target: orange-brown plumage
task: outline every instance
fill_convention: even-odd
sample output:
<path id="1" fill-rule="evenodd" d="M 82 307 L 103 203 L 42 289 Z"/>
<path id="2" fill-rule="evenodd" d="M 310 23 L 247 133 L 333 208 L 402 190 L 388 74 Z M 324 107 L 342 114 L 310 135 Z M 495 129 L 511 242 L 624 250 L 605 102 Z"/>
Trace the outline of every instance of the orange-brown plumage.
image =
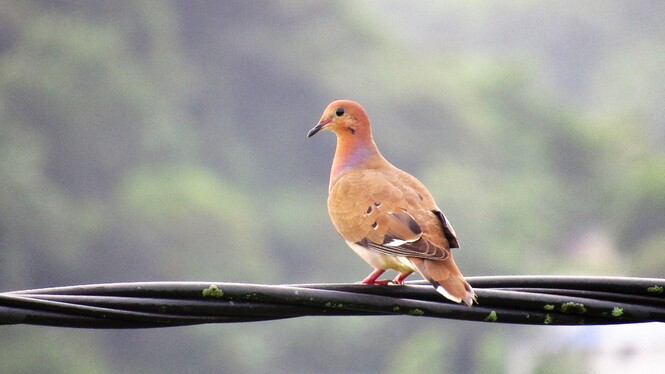
<path id="1" fill-rule="evenodd" d="M 354 251 L 375 269 L 363 282 L 367 284 L 380 283 L 376 280 L 385 270 L 392 269 L 400 273 L 393 282 L 399 284 L 413 271 L 417 271 L 442 294 L 451 300 L 471 305 L 476 296 L 470 286 L 464 279 L 452 258 L 450 248 L 459 247 L 454 230 L 434 201 L 430 193 L 416 178 L 392 165 L 382 156 L 373 140 L 368 116 L 360 104 L 347 100 L 338 100 L 328 105 L 319 122 L 309 133 L 310 137 L 321 130 L 333 131 L 338 139 L 330 176 L 328 206 L 329 213 L 336 229 Z"/>

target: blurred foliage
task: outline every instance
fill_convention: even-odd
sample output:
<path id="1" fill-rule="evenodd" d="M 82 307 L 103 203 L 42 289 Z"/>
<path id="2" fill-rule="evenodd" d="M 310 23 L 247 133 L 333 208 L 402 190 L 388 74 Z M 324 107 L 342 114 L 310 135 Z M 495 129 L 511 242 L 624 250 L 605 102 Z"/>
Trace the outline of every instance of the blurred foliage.
<path id="1" fill-rule="evenodd" d="M 335 138 L 324 135 L 308 141 L 305 136 L 329 101 L 343 97 L 360 101 L 372 117 L 376 139 L 387 158 L 424 180 L 455 226 L 463 248 L 455 255 L 466 275 L 559 273 L 662 276 L 665 266 L 661 252 L 665 242 L 665 99 L 663 4 L 656 2 L 515 3 L 451 2 L 444 5 L 371 2 L 89 1 L 0 1 L 0 289 L 7 290 L 81 283 L 141 280 L 210 280 L 267 283 L 354 281 L 370 270 L 338 238 L 325 212 L 326 186 Z M 505 344 L 529 329 L 387 317 L 314 319 L 148 331 L 75 331 L 4 326 L 1 372 L 266 372 L 495 372 L 515 350 Z M 557 367 L 580 371 L 581 356 L 573 354 Z M 546 361 L 534 365 L 538 372 L 552 372 Z"/>

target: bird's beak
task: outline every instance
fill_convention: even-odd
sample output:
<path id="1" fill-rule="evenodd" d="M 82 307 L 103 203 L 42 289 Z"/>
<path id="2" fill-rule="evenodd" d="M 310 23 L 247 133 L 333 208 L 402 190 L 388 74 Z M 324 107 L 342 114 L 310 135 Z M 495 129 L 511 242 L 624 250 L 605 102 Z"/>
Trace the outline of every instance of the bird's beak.
<path id="1" fill-rule="evenodd" d="M 324 128 L 325 126 L 326 125 L 332 121 L 331 117 L 326 119 L 323 119 L 313 128 L 308 132 L 307 136 L 308 138 L 311 137 Z"/>

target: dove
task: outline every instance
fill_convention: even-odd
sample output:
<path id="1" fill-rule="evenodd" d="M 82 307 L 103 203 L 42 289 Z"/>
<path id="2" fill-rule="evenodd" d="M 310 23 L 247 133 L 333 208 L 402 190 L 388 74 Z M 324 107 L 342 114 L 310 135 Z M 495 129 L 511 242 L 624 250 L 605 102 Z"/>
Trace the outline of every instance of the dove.
<path id="1" fill-rule="evenodd" d="M 471 306 L 476 299 L 473 289 L 464 278 L 452 257 L 451 248 L 459 248 L 459 243 L 454 229 L 427 189 L 418 179 L 394 166 L 382 156 L 373 140 L 369 117 L 364 109 L 357 102 L 346 100 L 336 100 L 326 107 L 317 125 L 308 132 L 308 138 L 322 131 L 333 131 L 336 135 L 337 141 L 329 179 L 328 211 L 334 226 L 350 248 L 374 269 L 361 283 L 366 284 L 392 284 L 402 285 L 407 277 L 415 271 L 432 284 L 435 290 L 451 301 Z M 395 270 L 399 274 L 391 281 L 377 279 L 387 270 Z"/>

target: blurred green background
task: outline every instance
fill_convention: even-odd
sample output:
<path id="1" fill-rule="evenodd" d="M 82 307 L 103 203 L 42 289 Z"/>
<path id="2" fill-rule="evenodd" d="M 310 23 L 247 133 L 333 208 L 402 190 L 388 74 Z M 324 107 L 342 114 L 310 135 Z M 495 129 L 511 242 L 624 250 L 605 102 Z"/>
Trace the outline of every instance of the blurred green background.
<path id="1" fill-rule="evenodd" d="M 305 139 L 329 101 L 344 98 L 361 102 L 371 117 L 377 143 L 389 161 L 419 177 L 429 188 L 459 234 L 462 248 L 454 253 L 464 275 L 559 274 L 662 277 L 665 272 L 665 102 L 665 3 L 658 1 L 517 2 L 279 1 L 0 1 L 0 291 L 101 282 L 183 280 L 271 283 L 350 282 L 360 280 L 371 270 L 337 236 L 326 213 L 327 181 L 335 140 L 331 133 Z M 0 327 L 0 373 L 228 372 L 316 373 L 571 372 L 597 371 L 601 345 L 592 342 L 616 330 L 510 326 L 406 317 L 310 318 L 237 325 L 216 325 L 149 330 L 107 331 L 24 326 Z M 619 336 L 641 337 L 649 330 L 627 325 Z"/>

